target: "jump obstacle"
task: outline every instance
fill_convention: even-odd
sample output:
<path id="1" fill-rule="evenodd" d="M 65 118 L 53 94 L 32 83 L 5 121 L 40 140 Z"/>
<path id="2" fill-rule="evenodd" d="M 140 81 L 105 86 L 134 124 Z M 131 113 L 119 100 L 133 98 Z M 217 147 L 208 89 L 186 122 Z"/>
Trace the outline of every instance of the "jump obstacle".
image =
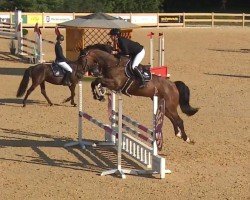
<path id="1" fill-rule="evenodd" d="M 170 77 L 170 73 L 169 75 L 167 66 L 165 66 L 165 38 L 164 33 L 159 33 L 158 36 L 158 49 L 156 50 L 158 54 L 158 66 L 155 65 L 154 62 L 155 61 L 154 56 L 154 35 L 156 35 L 152 32 L 150 32 L 147 36 L 149 37 L 150 49 L 150 61 L 149 63 L 151 67 L 151 71 L 153 75 L 154 74 L 165 77 Z"/>
<path id="2" fill-rule="evenodd" d="M 14 40 L 12 39 L 17 40 L 17 54 L 25 58 L 29 58 L 30 62 L 35 63 L 40 63 L 44 62 L 43 57 L 44 56 L 42 46 L 42 42 L 46 42 L 51 44 L 55 44 L 55 42 L 48 40 L 42 38 L 42 34 L 37 22 L 34 28 L 35 39 L 33 40 L 23 37 L 22 21 L 21 16 L 22 16 L 22 12 L 17 10 L 16 12 L 15 10 L 15 23 L 6 23 L 0 22 L 0 38 L 5 39 Z M 60 34 L 60 33 L 57 27 L 56 28 L 56 34 Z"/>
<path id="3" fill-rule="evenodd" d="M 83 111 L 82 102 L 83 104 L 82 91 L 82 82 L 79 82 L 79 98 L 78 109 L 79 113 L 78 120 L 78 140 L 76 141 L 65 144 L 65 147 L 68 147 L 78 145 L 84 149 L 89 145 L 96 146 L 108 145 L 113 146 L 117 148 L 117 168 L 112 170 L 106 171 L 101 174 L 102 176 L 110 174 L 116 173 L 120 174 L 122 178 L 125 178 L 125 174 L 132 174 L 136 175 L 141 174 L 160 174 L 160 178 L 165 178 L 165 173 L 171 173 L 171 171 L 166 168 L 166 159 L 158 155 L 158 151 L 156 142 L 156 133 L 161 132 L 158 125 L 159 121 L 155 119 L 159 117 L 156 113 L 160 113 L 164 118 L 164 115 L 159 108 L 158 101 L 158 97 L 154 95 L 153 112 L 153 128 L 151 129 L 148 128 L 127 116 L 123 115 L 122 106 L 122 95 L 118 92 L 118 111 L 115 111 L 116 107 L 116 96 L 113 92 L 109 101 L 109 105 L 110 117 L 111 125 L 104 124 L 99 120 L 93 117 L 87 113 Z M 105 140 L 96 144 L 84 140 L 82 123 L 83 119 L 91 122 L 95 125 L 99 127 L 104 130 L 105 136 Z M 122 169 L 121 164 L 121 153 L 122 151 L 129 157 L 138 162 L 145 168 L 145 170 L 127 169 Z M 161 121 L 163 124 L 163 117 Z M 140 130 L 140 131 L 134 129 L 136 128 Z"/>

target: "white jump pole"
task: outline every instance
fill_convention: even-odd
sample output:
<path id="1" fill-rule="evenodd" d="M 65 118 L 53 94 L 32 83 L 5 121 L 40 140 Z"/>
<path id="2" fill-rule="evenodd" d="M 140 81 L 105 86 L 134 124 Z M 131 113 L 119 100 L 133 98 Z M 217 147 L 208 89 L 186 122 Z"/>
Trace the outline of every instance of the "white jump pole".
<path id="1" fill-rule="evenodd" d="M 22 54 L 23 50 L 23 41 L 22 37 L 23 39 L 22 24 L 22 12 L 20 10 L 16 10 L 15 13 L 15 29 L 18 42 L 18 54 Z"/>
<path id="2" fill-rule="evenodd" d="M 79 145 L 82 149 L 86 149 L 86 146 L 93 146 L 93 144 L 92 142 L 84 141 L 83 138 L 83 131 L 82 122 L 83 124 L 82 120 L 83 118 L 81 114 L 83 111 L 83 99 L 82 94 L 83 96 L 82 91 L 82 81 L 79 81 L 78 88 L 79 86 L 79 93 L 78 100 L 79 98 L 78 105 L 78 113 L 79 111 L 78 120 L 78 141 L 74 141 L 66 144 L 63 146 L 68 147 L 73 146 L 77 146 Z"/>
<path id="3" fill-rule="evenodd" d="M 165 56 L 164 58 L 165 54 L 165 46 L 164 48 L 165 44 L 165 40 L 164 33 L 162 33 L 161 40 L 162 45 L 161 43 L 161 45 L 162 49 L 160 53 L 161 53 L 161 66 L 165 66 L 164 65 L 165 61 L 164 63 Z"/>
<path id="4" fill-rule="evenodd" d="M 155 125 L 156 117 L 155 117 L 157 112 L 158 106 L 158 96 L 154 95 L 153 98 L 153 130 L 154 128 L 153 133 L 153 155 L 158 155 L 158 150 L 156 140 L 156 132 L 155 128 L 156 129 Z"/>
<path id="5" fill-rule="evenodd" d="M 159 33 L 158 44 L 158 66 L 161 67 L 162 65 L 162 42 L 161 37 L 162 39 L 162 33 Z"/>
<path id="6" fill-rule="evenodd" d="M 125 173 L 127 173 L 122 170 L 121 162 L 122 156 L 122 101 L 123 103 L 122 95 L 120 92 L 118 95 L 118 134 L 117 157 L 117 168 L 102 172 L 101 175 L 102 176 L 113 174 L 117 174 L 121 176 L 122 179 L 125 179 L 126 177 Z"/>
<path id="7" fill-rule="evenodd" d="M 42 35 L 40 29 L 38 25 L 38 24 L 37 22 L 34 29 L 35 31 L 35 39 L 36 43 L 35 47 L 36 45 L 35 49 L 37 56 L 36 54 L 36 58 L 40 64 L 41 63 L 44 62 L 43 57 L 42 41 Z"/>
<path id="8" fill-rule="evenodd" d="M 115 123 L 113 122 L 116 117 L 116 116 L 112 114 L 112 110 L 116 111 L 116 95 L 112 92 L 111 94 L 111 103 L 110 101 L 110 99 L 109 100 L 109 102 L 111 104 L 108 109 L 109 109 L 109 114 L 110 116 L 109 117 L 113 119 L 110 119 L 111 123 L 111 127 L 113 130 L 117 129 L 117 127 Z M 108 133 L 105 133 L 105 141 L 103 142 L 99 142 L 98 145 L 115 145 L 116 141 L 116 136 L 112 134 Z M 109 99 L 110 98 L 110 97 L 108 97 Z"/>
<path id="9" fill-rule="evenodd" d="M 152 32 L 151 32 L 146 36 L 149 36 L 150 40 L 149 38 L 150 44 L 150 67 L 153 67 L 154 63 L 153 50 L 153 37 L 154 33 Z"/>

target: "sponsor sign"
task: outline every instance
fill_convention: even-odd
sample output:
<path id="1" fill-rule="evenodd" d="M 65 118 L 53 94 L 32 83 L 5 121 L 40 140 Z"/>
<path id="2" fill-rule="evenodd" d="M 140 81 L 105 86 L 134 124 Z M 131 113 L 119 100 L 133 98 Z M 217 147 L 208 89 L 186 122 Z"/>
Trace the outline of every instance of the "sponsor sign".
<path id="1" fill-rule="evenodd" d="M 1 14 L 0 17 L 0 22 L 9 23 L 10 23 L 10 15 L 5 15 Z"/>
<path id="2" fill-rule="evenodd" d="M 130 15 L 112 15 L 112 16 L 117 18 L 118 19 L 122 19 L 128 22 L 132 21 L 130 19 Z"/>
<path id="3" fill-rule="evenodd" d="M 43 15 L 28 15 L 27 18 L 27 24 L 31 25 L 30 24 L 36 25 L 34 24 L 37 24 L 35 23 L 42 24 L 42 19 L 43 21 L 42 16 Z"/>
<path id="4" fill-rule="evenodd" d="M 183 23 L 183 17 L 178 15 L 174 16 L 162 15 L 160 16 L 159 17 L 159 23 Z"/>
<path id="5" fill-rule="evenodd" d="M 51 23 L 55 24 L 64 22 L 68 21 L 73 20 L 73 16 L 57 16 L 59 15 L 55 16 L 51 15 L 46 15 L 44 18 L 44 22 L 47 23 Z"/>
<path id="6" fill-rule="evenodd" d="M 141 24 L 145 25 L 145 24 L 150 26 L 151 25 L 156 25 L 157 23 L 157 14 L 153 15 L 146 15 L 132 16 L 131 20 L 131 24 L 132 23 L 139 25 Z"/>

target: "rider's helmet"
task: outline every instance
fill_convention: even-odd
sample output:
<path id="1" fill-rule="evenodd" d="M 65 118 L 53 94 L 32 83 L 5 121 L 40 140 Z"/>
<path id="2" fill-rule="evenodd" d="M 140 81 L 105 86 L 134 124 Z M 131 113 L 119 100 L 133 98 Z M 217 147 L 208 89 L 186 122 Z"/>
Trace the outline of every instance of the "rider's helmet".
<path id="1" fill-rule="evenodd" d="M 120 36 L 121 34 L 121 30 L 116 28 L 112 28 L 114 29 L 111 29 L 109 35 L 116 36 Z"/>
<path id="2" fill-rule="evenodd" d="M 60 34 L 59 36 L 58 34 L 56 40 L 59 41 L 64 41 L 64 36 Z"/>

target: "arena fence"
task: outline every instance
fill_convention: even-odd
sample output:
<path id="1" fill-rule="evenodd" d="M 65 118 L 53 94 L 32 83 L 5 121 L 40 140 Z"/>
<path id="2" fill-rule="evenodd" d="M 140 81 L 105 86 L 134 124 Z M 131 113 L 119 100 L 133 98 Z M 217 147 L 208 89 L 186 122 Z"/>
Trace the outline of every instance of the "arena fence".
<path id="1" fill-rule="evenodd" d="M 244 27 L 250 27 L 250 13 L 238 13 L 234 14 L 230 13 L 107 13 L 116 17 L 120 17 L 128 21 L 143 27 L 212 27 L 231 26 Z M 92 13 L 31 13 L 23 12 L 22 17 L 23 27 L 33 27 L 38 22 L 43 28 L 48 27 L 55 27 L 59 23 L 60 23 L 91 14 Z M 0 12 L 0 22 L 9 23 L 14 23 L 14 12 Z"/>

